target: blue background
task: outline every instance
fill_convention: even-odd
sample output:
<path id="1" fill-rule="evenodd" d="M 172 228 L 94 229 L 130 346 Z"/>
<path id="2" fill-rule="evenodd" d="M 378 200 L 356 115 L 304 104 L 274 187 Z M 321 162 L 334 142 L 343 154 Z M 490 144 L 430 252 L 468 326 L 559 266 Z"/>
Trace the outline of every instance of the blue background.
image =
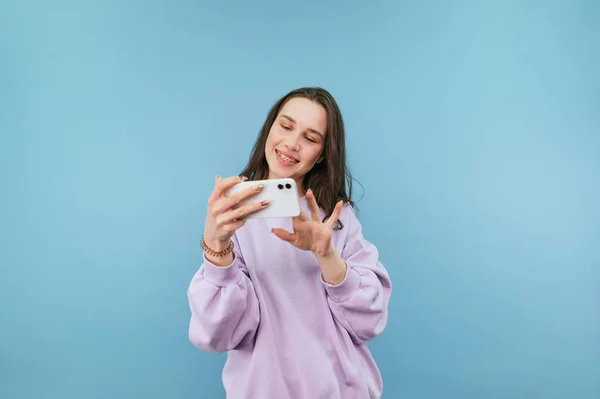
<path id="1" fill-rule="evenodd" d="M 208 197 L 215 174 L 239 174 L 270 105 L 280 96 L 298 86 L 319 85 L 329 89 L 340 103 L 347 125 L 350 164 L 357 180 L 356 196 L 366 237 L 377 245 L 394 283 L 388 328 L 370 345 L 384 376 L 384 398 L 512 398 L 600 398 L 600 3 L 593 1 L 468 1 L 382 2 L 367 6 L 344 2 L 58 1 L 4 1 L 0 5 L 0 166 L 1 173 L 0 398 L 224 398 L 220 377 L 225 355 L 201 353 L 188 342 L 187 285 L 202 260 L 199 245 Z"/>

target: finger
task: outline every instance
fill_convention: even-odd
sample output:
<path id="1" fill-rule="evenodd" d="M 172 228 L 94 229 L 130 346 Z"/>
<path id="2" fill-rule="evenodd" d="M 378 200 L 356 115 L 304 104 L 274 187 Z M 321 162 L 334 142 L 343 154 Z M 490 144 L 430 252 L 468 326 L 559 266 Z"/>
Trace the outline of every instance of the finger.
<path id="1" fill-rule="evenodd" d="M 310 221 L 304 212 L 301 211 L 299 215 L 295 217 L 292 218 L 293 226 L 293 230 L 296 231 L 305 230 L 309 227 L 307 222 L 311 222 Z"/>
<path id="2" fill-rule="evenodd" d="M 217 224 L 224 225 L 229 223 L 232 221 L 246 218 L 249 215 L 267 207 L 269 203 L 268 199 L 260 202 L 256 203 L 249 204 L 242 207 L 230 210 L 222 214 L 217 216 Z"/>
<path id="3" fill-rule="evenodd" d="M 299 215 L 296 217 L 295 218 L 303 222 L 307 221 L 309 220 L 305 213 L 301 211 Z"/>
<path id="4" fill-rule="evenodd" d="M 211 194 L 209 198 L 209 203 L 213 203 L 217 201 L 224 191 L 223 187 L 231 187 L 236 184 L 240 182 L 244 181 L 245 178 L 237 176 L 234 176 L 224 179 L 219 175 L 216 175 L 215 180 L 215 185 Z M 225 188 L 226 191 L 229 188 Z"/>
<path id="5" fill-rule="evenodd" d="M 333 229 L 333 227 L 337 221 L 341 212 L 343 205 L 343 201 L 339 201 L 336 205 L 333 212 L 332 213 L 331 217 L 327 220 L 327 223 L 326 223 L 329 228 Z"/>
<path id="6" fill-rule="evenodd" d="M 229 234 L 234 234 L 236 230 L 243 226 L 246 222 L 248 220 L 244 219 L 240 219 L 242 220 L 236 220 L 224 225 L 222 228 Z"/>
<path id="7" fill-rule="evenodd" d="M 264 186 L 260 184 L 255 186 L 248 188 L 238 193 L 234 194 L 229 197 L 221 199 L 214 205 L 213 210 L 214 214 L 219 214 L 229 210 L 236 207 L 240 203 L 245 200 L 261 192 Z"/>
<path id="8" fill-rule="evenodd" d="M 215 178 L 215 184 L 210 196 L 209 195 L 208 203 L 210 204 L 214 203 L 217 199 L 218 192 L 217 191 L 217 187 L 218 187 L 221 180 L 221 179 L 220 175 L 216 175 Z"/>
<path id="9" fill-rule="evenodd" d="M 308 204 L 311 211 L 311 217 L 313 221 L 320 221 L 320 214 L 319 210 L 314 194 L 311 189 L 308 189 L 306 196 L 307 196 Z"/>
<path id="10" fill-rule="evenodd" d="M 277 228 L 273 228 L 271 231 L 273 234 L 282 240 L 287 242 L 289 243 L 293 243 L 295 238 L 294 234 L 290 233 L 287 231 L 283 229 Z"/>
<path id="11" fill-rule="evenodd" d="M 217 175 L 216 180 L 215 192 L 220 196 L 227 192 L 231 188 L 237 184 L 247 180 L 247 177 L 237 176 L 231 176 L 224 179 Z"/>

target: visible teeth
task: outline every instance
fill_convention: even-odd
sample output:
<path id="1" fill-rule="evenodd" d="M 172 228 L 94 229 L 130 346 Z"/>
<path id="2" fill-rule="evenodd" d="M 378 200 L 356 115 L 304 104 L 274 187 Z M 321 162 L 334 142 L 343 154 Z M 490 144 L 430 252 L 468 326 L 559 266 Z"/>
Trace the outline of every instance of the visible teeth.
<path id="1" fill-rule="evenodd" d="M 298 162 L 299 161 L 290 158 L 284 155 L 277 151 L 278 156 L 282 159 L 287 162 L 294 163 Z"/>

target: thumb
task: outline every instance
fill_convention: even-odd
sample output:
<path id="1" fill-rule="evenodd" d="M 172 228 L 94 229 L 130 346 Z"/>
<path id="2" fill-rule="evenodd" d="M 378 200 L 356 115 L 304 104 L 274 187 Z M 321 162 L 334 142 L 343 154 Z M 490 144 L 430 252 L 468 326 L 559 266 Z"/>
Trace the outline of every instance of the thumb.
<path id="1" fill-rule="evenodd" d="M 284 241 L 291 243 L 293 243 L 294 239 L 295 236 L 287 231 L 283 229 L 277 228 L 273 228 L 271 231 L 274 235 Z"/>

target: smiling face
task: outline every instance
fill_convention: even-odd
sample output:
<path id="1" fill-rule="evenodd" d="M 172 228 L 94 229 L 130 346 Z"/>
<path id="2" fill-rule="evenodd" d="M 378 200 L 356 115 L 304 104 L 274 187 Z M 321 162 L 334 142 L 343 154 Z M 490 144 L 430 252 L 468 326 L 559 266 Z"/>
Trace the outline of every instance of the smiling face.
<path id="1" fill-rule="evenodd" d="M 322 161 L 322 151 L 324 146 L 327 127 L 327 113 L 324 107 L 315 102 L 303 97 L 293 97 L 284 104 L 271 127 L 265 145 L 265 156 L 269 169 L 269 179 L 276 178 L 292 178 L 296 181 L 300 195 L 304 195 L 303 180 L 304 176 L 311 170 L 316 163 Z"/>
<path id="2" fill-rule="evenodd" d="M 339 200 L 352 206 L 352 177 L 346 163 L 345 136 L 344 122 L 339 106 L 331 93 L 321 87 L 304 87 L 290 91 L 272 105 L 261 127 L 247 163 L 240 174 L 251 180 L 257 180 L 279 178 L 292 178 L 296 181 L 300 197 L 304 195 L 308 187 L 313 191 L 318 205 L 327 214 L 331 214 Z"/>

